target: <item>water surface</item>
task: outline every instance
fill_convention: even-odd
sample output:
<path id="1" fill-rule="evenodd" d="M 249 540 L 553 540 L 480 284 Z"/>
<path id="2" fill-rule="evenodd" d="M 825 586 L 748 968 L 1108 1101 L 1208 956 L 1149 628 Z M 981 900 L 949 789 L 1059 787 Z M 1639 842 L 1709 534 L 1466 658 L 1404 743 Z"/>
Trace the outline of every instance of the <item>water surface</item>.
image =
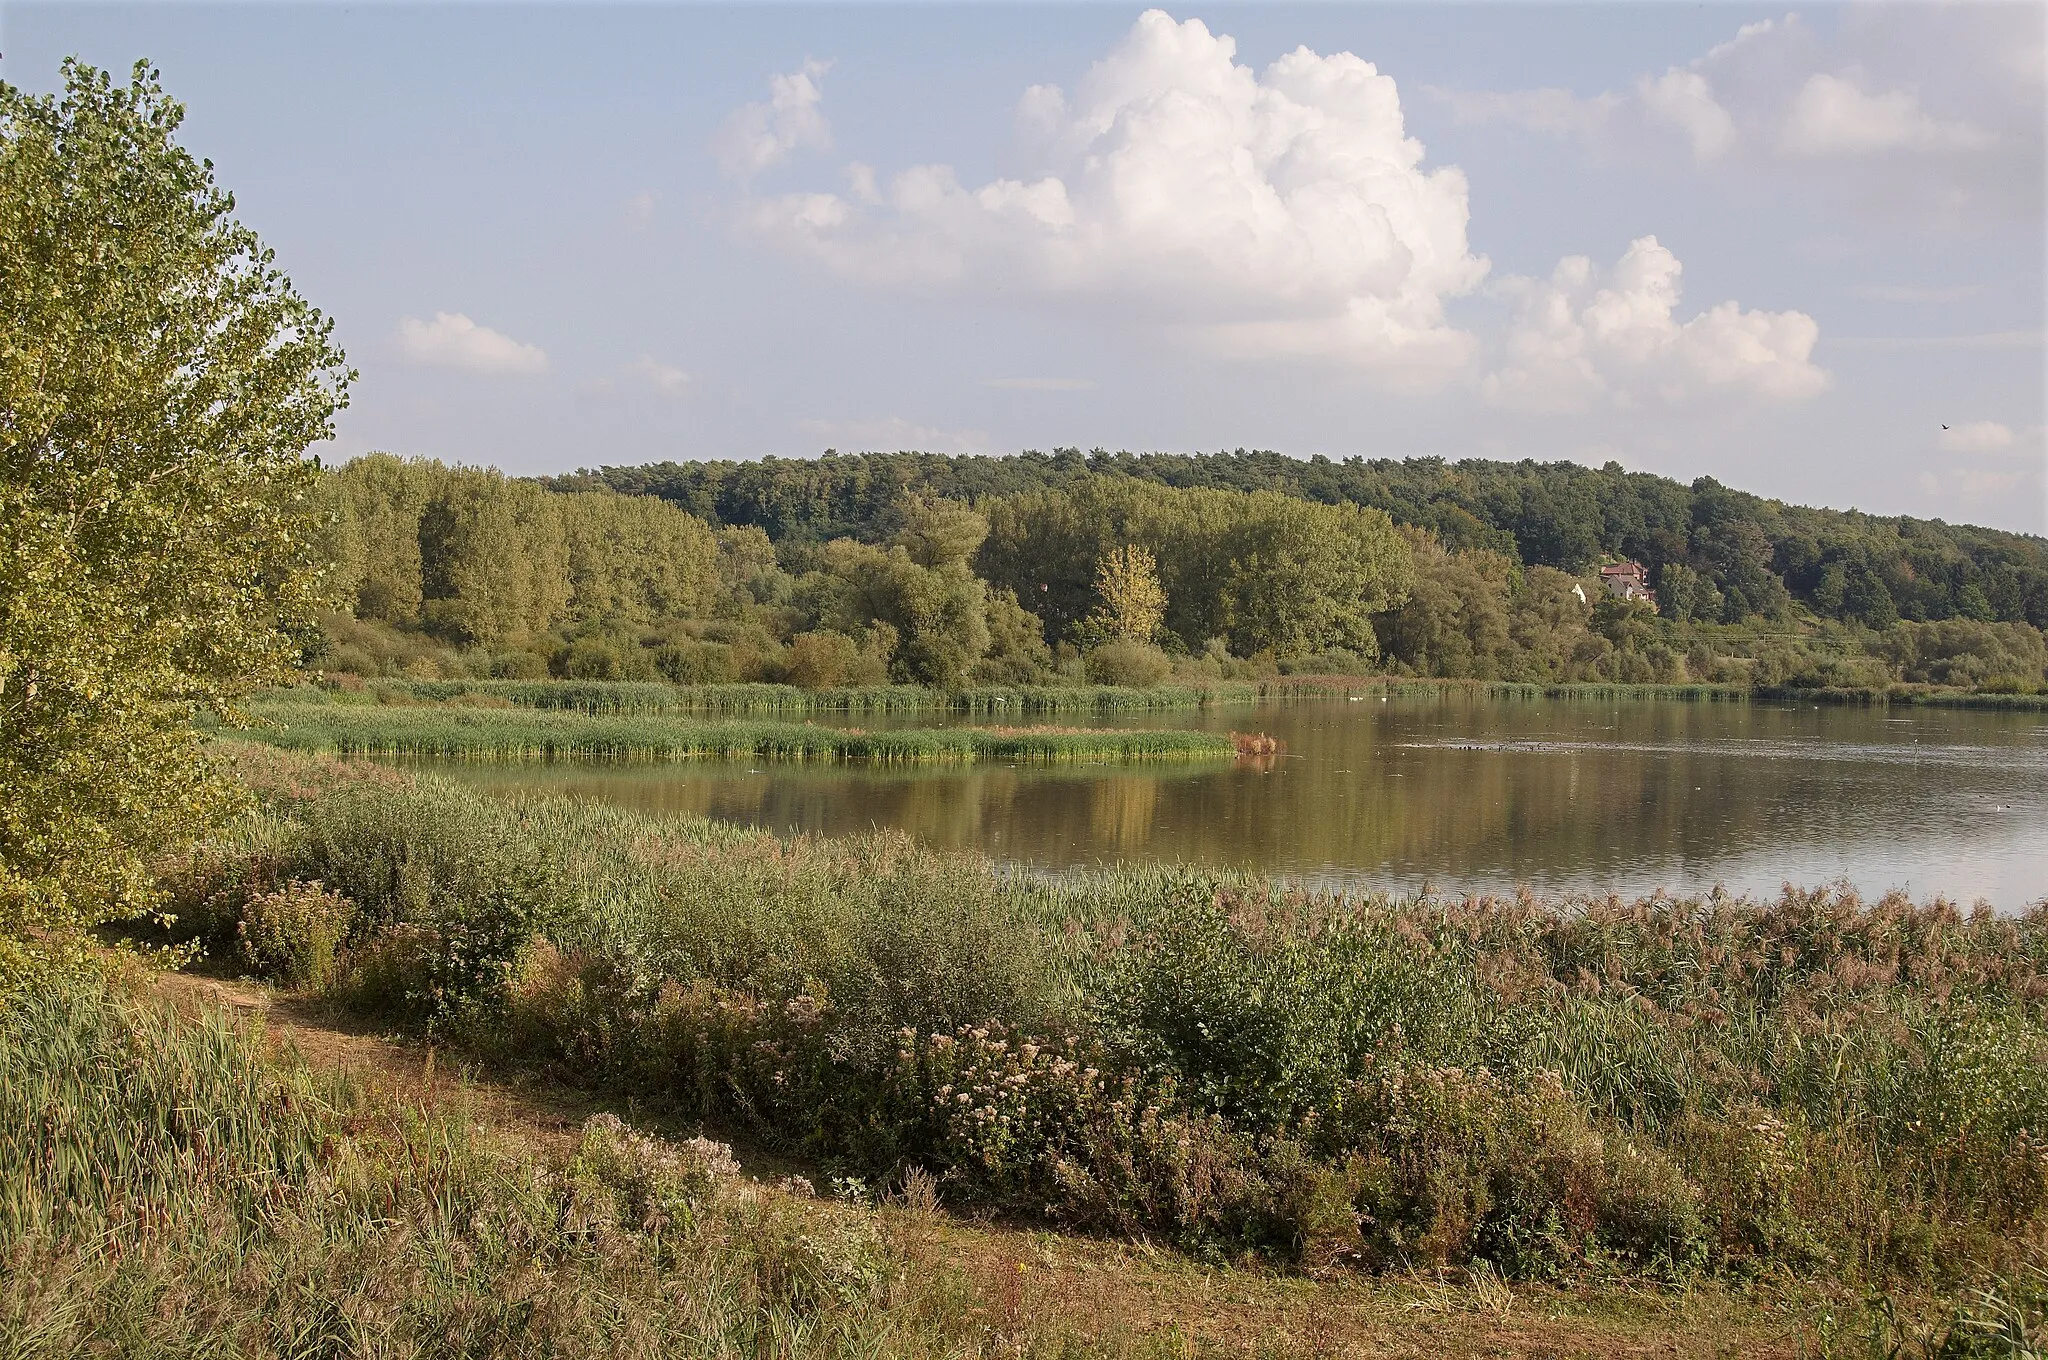
<path id="1" fill-rule="evenodd" d="M 1781 885 L 1847 881 L 1871 896 L 1892 889 L 2015 910 L 2048 896 L 2048 714 L 1655 701 L 1488 700 L 1450 697 L 1302 701 L 1174 714 L 1117 715 L 1078 722 L 1267 731 L 1287 743 L 1282 759 L 1255 762 L 910 768 L 728 762 L 650 766 L 445 764 L 458 777 L 830 836 L 892 826 L 934 846 L 976 849 L 1007 861 L 1054 869 L 1130 859 L 1238 866 L 1356 888 L 1642 894 L 1655 890 L 1775 893 Z"/>

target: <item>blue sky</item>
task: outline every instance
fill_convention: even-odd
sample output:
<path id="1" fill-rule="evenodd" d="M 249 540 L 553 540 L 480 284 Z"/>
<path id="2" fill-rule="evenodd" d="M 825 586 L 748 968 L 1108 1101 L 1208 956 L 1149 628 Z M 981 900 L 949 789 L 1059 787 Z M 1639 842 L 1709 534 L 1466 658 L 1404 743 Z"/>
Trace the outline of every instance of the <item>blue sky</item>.
<path id="1" fill-rule="evenodd" d="M 120 69 L 146 54 L 190 111 L 185 131 L 306 294 L 332 315 L 361 379 L 330 458 L 377 447 L 536 473 L 604 463 L 902 447 L 998 452 L 1058 446 L 1580 459 L 1723 481 L 1787 499 L 2044 531 L 2043 13 L 2040 6 L 1204 6 L 1149 13 L 1135 6 L 43 6 L 0 8 L 0 76 L 49 89 L 66 54 Z"/>

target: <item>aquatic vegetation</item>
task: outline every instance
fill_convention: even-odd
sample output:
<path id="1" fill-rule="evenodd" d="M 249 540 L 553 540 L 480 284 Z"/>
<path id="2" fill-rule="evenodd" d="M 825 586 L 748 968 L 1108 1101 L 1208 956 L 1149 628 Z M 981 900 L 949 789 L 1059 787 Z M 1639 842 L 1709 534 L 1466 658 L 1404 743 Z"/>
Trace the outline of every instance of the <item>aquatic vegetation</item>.
<path id="1" fill-rule="evenodd" d="M 697 721 L 649 715 L 616 717 L 532 709 L 348 705 L 265 702 L 251 707 L 258 739 L 293 749 L 339 753 L 422 755 L 498 760 L 593 757 L 617 760 L 680 760 L 711 758 L 835 761 L 928 762 L 1188 759 L 1230 756 L 1233 748 L 1227 737 L 1193 731 L 1008 727 L 866 731 L 762 720 Z"/>
<path id="2" fill-rule="evenodd" d="M 1161 711 L 1253 702 L 1257 692 L 1251 683 L 1221 681 L 1198 686 L 1166 684 L 1143 688 L 1096 685 L 975 687 L 951 691 L 913 685 L 854 686 L 814 689 L 781 684 L 753 683 L 679 685 L 656 681 L 551 680 L 428 680 L 376 679 L 347 688 L 306 685 L 272 692 L 268 698 L 293 702 L 489 705 L 572 711 L 601 715 L 678 714 L 754 714 L 955 712 L 992 715 L 1050 713 Z"/>

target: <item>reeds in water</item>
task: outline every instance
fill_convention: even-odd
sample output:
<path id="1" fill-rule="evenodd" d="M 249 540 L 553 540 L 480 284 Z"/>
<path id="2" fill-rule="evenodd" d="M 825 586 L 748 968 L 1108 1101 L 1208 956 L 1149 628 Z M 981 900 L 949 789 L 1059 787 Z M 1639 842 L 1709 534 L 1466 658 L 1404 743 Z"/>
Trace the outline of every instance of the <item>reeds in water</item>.
<path id="1" fill-rule="evenodd" d="M 266 702 L 252 706 L 256 738 L 291 749 L 346 754 L 385 754 L 496 760 L 587 758 L 641 761 L 673 761 L 712 758 L 907 763 L 1185 760 L 1226 757 L 1233 753 L 1229 738 L 1195 731 L 1008 727 L 865 731 L 795 723 L 739 720 L 708 722 L 650 715 L 621 717 L 523 709 L 337 705 Z"/>

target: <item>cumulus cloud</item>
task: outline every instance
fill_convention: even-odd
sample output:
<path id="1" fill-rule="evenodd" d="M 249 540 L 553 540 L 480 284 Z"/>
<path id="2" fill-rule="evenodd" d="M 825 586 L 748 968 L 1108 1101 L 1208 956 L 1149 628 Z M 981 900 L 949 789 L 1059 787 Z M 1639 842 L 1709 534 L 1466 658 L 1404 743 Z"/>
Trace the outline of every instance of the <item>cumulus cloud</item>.
<path id="1" fill-rule="evenodd" d="M 774 167 L 799 148 L 823 149 L 831 145 L 830 127 L 819 106 L 823 98 L 822 79 L 831 63 L 807 60 L 799 71 L 773 76 L 770 81 L 770 98 L 765 102 L 749 104 L 731 114 L 713 139 L 712 150 L 722 169 L 729 175 L 743 179 Z"/>
<path id="2" fill-rule="evenodd" d="M 1727 152 L 1736 140 L 1735 120 L 1718 99 L 1708 79 L 1697 70 L 1674 68 L 1655 80 L 1645 77 L 1638 84 L 1637 97 L 1649 119 L 1677 128 L 1686 135 L 1697 160 L 1712 160 Z"/>
<path id="3" fill-rule="evenodd" d="M 1635 240 L 1611 270 L 1600 271 L 1585 256 L 1564 258 L 1548 280 L 1508 279 L 1498 287 L 1518 304 L 1500 365 L 1481 380 L 1482 394 L 1491 405 L 1528 412 L 1571 413 L 1602 406 L 1630 409 L 1650 404 L 1681 405 L 1716 393 L 1791 401 L 1815 395 L 1827 385 L 1827 374 L 1810 361 L 1819 327 L 1801 312 L 1745 311 L 1731 300 L 1681 322 L 1674 316 L 1681 297 L 1682 264 L 1654 236 Z"/>
<path id="4" fill-rule="evenodd" d="M 1472 291 L 1489 266 L 1469 249 L 1467 181 L 1456 168 L 1423 169 L 1424 146 L 1407 135 L 1395 81 L 1355 55 L 1295 49 L 1259 72 L 1236 63 L 1233 39 L 1150 10 L 1071 92 L 1039 85 L 1023 93 L 1017 118 L 1045 173 L 970 185 L 946 165 L 913 165 L 884 183 L 864 164 L 848 167 L 848 193 L 806 192 L 750 201 L 742 217 L 746 231 L 810 256 L 843 278 L 931 294 L 977 294 L 1033 304 L 1071 307 L 1165 328 L 1218 352 L 1257 358 L 1305 357 L 1422 380 L 1464 367 L 1474 342 L 1446 321 L 1443 300 Z"/>
<path id="5" fill-rule="evenodd" d="M 1575 138 L 1608 153 L 1665 158 L 1676 137 L 1699 163 L 1739 172 L 1767 168 L 1805 185 L 1949 222 L 1975 221 L 1987 212 L 2037 218 L 2043 194 L 2044 63 L 2039 9 L 2031 6 L 1871 6 L 1851 7 L 1826 33 L 1789 16 L 1744 26 L 1735 36 L 1687 63 L 1640 77 L 1625 91 L 1583 95 L 1569 90 L 1479 91 L 1430 89 L 1461 122 L 1505 122 L 1541 134 Z"/>
<path id="6" fill-rule="evenodd" d="M 399 321 L 397 336 L 401 352 L 415 363 L 451 368 L 486 376 L 535 375 L 547 370 L 548 356 L 542 348 L 515 340 L 460 313 L 437 312 L 430 322 L 407 316 Z"/>
<path id="7" fill-rule="evenodd" d="M 2014 446 L 2016 438 L 2014 432 L 2009 426 L 1995 421 L 1981 420 L 1951 426 L 1940 430 L 1936 443 L 1942 452 L 1969 455 L 2004 452 Z"/>
<path id="8" fill-rule="evenodd" d="M 1792 101 L 1784 124 L 1783 143 L 1788 151 L 1802 156 L 1863 155 L 1902 148 L 1968 148 L 1984 144 L 1984 135 L 1964 123 L 1937 121 L 1924 111 L 1914 90 L 1900 88 L 1873 94 L 1864 90 L 1854 77 L 1817 73 L 1809 77 Z"/>
<path id="9" fill-rule="evenodd" d="M 829 447 L 854 451 L 914 451 L 961 454 L 981 454 L 991 452 L 992 442 L 988 431 L 977 429 L 948 429 L 922 424 L 900 417 L 873 419 L 834 420 L 808 419 L 797 421 L 798 432 Z"/>

